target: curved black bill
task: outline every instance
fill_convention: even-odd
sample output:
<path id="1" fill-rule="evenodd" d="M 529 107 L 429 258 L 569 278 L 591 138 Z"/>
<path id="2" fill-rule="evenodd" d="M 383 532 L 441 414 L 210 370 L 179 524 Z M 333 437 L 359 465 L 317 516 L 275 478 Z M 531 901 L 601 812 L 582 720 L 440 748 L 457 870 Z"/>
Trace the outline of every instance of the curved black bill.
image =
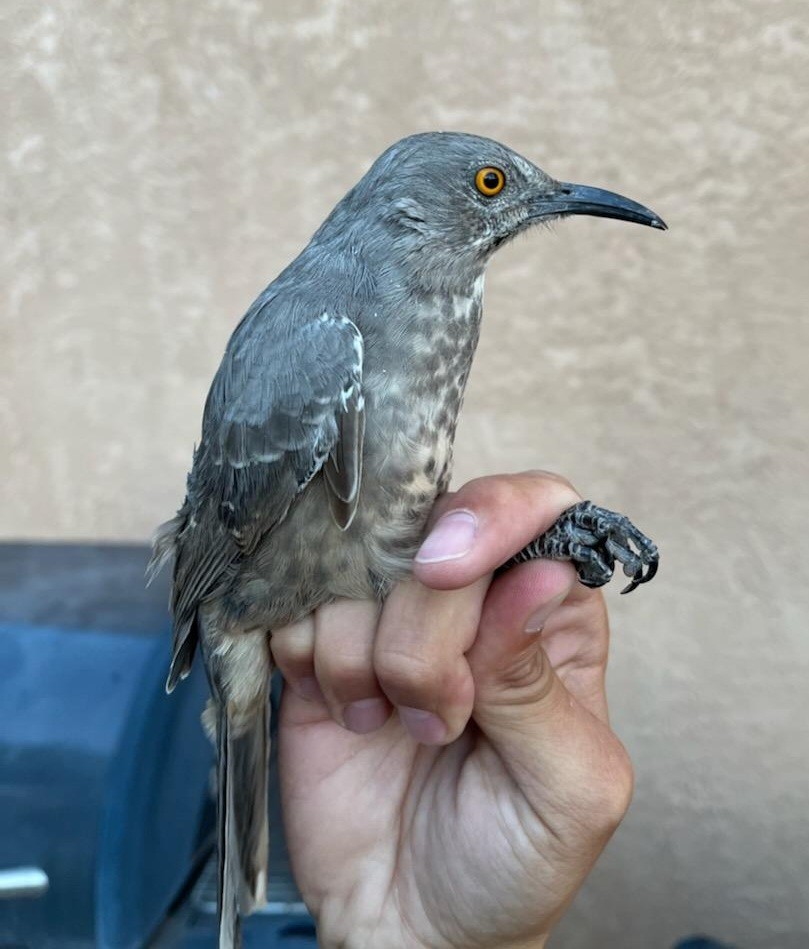
<path id="1" fill-rule="evenodd" d="M 532 218 L 552 217 L 579 214 L 619 219 L 666 230 L 667 226 L 663 220 L 648 208 L 632 200 L 615 193 L 602 189 L 584 185 L 561 182 L 557 190 L 545 194 L 537 200 Z"/>

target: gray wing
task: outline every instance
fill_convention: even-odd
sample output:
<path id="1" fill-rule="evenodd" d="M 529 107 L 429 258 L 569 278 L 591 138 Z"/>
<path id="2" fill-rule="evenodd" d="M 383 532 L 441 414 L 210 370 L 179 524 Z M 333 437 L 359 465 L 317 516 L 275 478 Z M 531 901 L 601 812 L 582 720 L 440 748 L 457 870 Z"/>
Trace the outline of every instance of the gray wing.
<path id="1" fill-rule="evenodd" d="M 347 529 L 355 513 L 361 475 L 363 416 L 362 376 L 363 342 L 360 332 L 350 319 L 323 314 L 315 320 L 291 326 L 267 339 L 265 348 L 252 342 L 253 363 L 245 373 L 237 346 L 232 359 L 224 363 L 211 397 L 220 406 L 219 423 L 208 423 L 211 459 L 220 483 L 213 488 L 219 500 L 221 518 L 243 549 L 251 550 L 259 538 L 284 518 L 296 496 L 320 470 L 324 469 L 337 523 Z"/>
<path id="2" fill-rule="evenodd" d="M 282 323 L 268 319 L 244 321 L 237 329 L 208 395 L 203 422 L 203 436 L 189 477 L 186 502 L 176 521 L 175 545 L 176 553 L 172 601 L 174 640 L 168 688 L 189 672 L 196 644 L 196 612 L 200 602 L 216 590 L 235 563 L 285 518 L 296 498 L 322 469 L 334 519 L 345 530 L 353 519 L 359 497 L 364 419 L 362 387 L 363 341 L 359 330 L 348 318 L 323 314 L 313 320 Z"/>

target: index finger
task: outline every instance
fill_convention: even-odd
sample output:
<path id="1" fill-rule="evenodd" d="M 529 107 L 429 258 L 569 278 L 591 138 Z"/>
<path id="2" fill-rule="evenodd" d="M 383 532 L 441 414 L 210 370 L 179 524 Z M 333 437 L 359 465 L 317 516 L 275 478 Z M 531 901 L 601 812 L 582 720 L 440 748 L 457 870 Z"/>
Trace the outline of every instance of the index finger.
<path id="1" fill-rule="evenodd" d="M 565 510 L 583 499 L 565 479 L 545 471 L 530 471 L 518 474 L 490 476 L 470 481 L 454 493 L 446 495 L 437 502 L 431 521 L 431 528 L 415 559 L 414 574 L 421 583 L 435 589 L 454 589 L 470 585 L 496 569 L 552 525 Z"/>

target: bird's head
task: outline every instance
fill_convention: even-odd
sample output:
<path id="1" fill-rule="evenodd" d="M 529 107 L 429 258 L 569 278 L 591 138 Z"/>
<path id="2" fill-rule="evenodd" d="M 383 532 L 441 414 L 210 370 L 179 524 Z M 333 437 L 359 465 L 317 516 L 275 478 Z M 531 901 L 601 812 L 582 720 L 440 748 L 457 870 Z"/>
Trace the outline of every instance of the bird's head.
<path id="1" fill-rule="evenodd" d="M 335 211 L 343 211 L 333 223 L 345 225 L 348 219 L 361 228 L 387 254 L 407 258 L 412 265 L 418 261 L 436 274 L 470 268 L 479 270 L 499 246 L 530 226 L 575 214 L 610 217 L 664 229 L 667 225 L 649 209 L 623 196 L 598 188 L 557 181 L 517 153 L 493 140 L 460 133 L 424 133 L 402 139 L 383 153 Z"/>

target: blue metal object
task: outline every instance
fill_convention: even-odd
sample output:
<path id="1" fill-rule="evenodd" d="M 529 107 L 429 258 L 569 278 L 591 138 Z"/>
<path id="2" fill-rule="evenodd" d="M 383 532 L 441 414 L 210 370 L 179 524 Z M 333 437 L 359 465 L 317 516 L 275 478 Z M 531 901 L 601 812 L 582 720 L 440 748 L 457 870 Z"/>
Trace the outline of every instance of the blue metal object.
<path id="1" fill-rule="evenodd" d="M 166 580 L 147 590 L 142 576 L 149 551 L 143 546 L 0 544 L 0 949 L 217 949 L 214 865 L 211 859 L 214 805 L 208 788 L 213 756 L 198 719 L 208 690 L 200 666 L 169 698 L 164 691 L 169 641 Z M 315 949 L 315 929 L 295 887 L 282 835 L 278 783 L 271 780 L 270 811 L 274 831 L 270 870 L 270 906 L 245 924 L 245 949 Z M 278 775 L 274 755 L 271 774 Z"/>
<path id="2" fill-rule="evenodd" d="M 203 675 L 192 677 L 171 701 L 163 693 L 167 642 L 166 589 L 143 590 L 144 548 L 19 544 L 0 547 L 0 811 L 0 872 L 29 866 L 47 874 L 48 886 L 41 894 L 0 896 L 0 946 L 121 949 L 143 945 L 185 883 L 204 829 L 211 751 L 198 722 L 206 689 Z"/>

